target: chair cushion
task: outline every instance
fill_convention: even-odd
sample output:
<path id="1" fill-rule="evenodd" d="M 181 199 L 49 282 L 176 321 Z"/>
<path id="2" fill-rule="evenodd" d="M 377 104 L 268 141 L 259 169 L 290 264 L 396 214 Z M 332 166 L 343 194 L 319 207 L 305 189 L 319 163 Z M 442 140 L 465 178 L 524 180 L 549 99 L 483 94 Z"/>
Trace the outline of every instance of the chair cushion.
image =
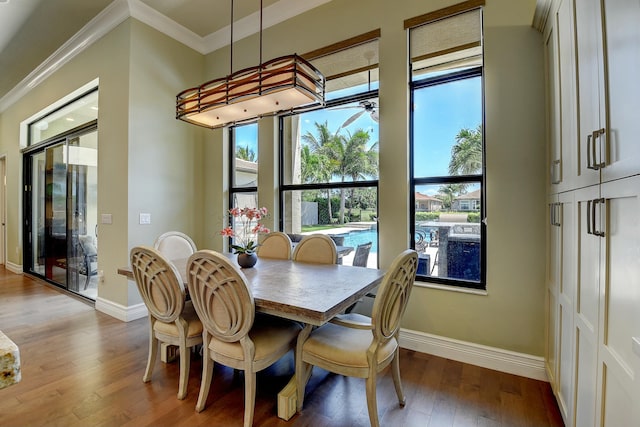
<path id="1" fill-rule="evenodd" d="M 187 302 L 181 316 L 188 322 L 187 337 L 193 337 L 202 334 L 203 328 L 202 324 L 196 313 L 192 303 Z M 175 323 L 167 323 L 156 321 L 154 325 L 154 330 L 159 333 L 178 337 L 179 335 L 178 329 Z"/>
<path id="2" fill-rule="evenodd" d="M 366 352 L 373 340 L 373 334 L 371 330 L 355 329 L 328 323 L 313 331 L 303 347 L 303 353 L 311 355 L 328 363 L 341 366 L 348 368 L 368 368 Z M 379 349 L 378 354 L 378 362 L 381 362 L 391 356 L 398 346 L 397 342 L 395 338 L 390 340 Z"/>
<path id="3" fill-rule="evenodd" d="M 264 358 L 273 354 L 277 349 L 289 347 L 292 341 L 296 339 L 302 328 L 300 324 L 295 322 L 275 317 L 267 316 L 256 316 L 255 322 L 249 334 L 250 339 L 253 341 L 255 348 L 255 354 L 254 361 L 258 363 Z M 209 348 L 213 351 L 224 356 L 238 360 L 244 360 L 242 348 L 239 342 L 225 342 L 212 337 Z"/>

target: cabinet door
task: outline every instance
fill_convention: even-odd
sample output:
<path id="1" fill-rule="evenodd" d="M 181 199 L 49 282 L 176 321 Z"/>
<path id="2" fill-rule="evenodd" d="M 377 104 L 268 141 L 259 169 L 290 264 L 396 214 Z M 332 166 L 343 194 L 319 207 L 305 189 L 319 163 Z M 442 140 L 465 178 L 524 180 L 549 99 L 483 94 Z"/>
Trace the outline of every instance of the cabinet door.
<path id="1" fill-rule="evenodd" d="M 558 211 L 560 236 L 561 260 L 560 278 L 558 294 L 558 357 L 557 381 L 559 385 L 557 393 L 559 406 L 562 412 L 566 425 L 571 425 L 573 418 L 574 378 L 575 337 L 574 330 L 574 305 L 576 289 L 577 266 L 575 242 L 576 221 L 574 211 L 573 192 L 563 193 L 559 196 Z"/>
<path id="2" fill-rule="evenodd" d="M 552 192 L 559 192 L 559 186 L 562 182 L 563 175 L 562 164 L 562 153 L 560 109 L 560 86 L 558 52 L 557 22 L 553 22 L 545 44 L 545 54 L 547 77 L 546 81 L 548 100 L 548 144 L 549 149 L 548 153 L 549 169 L 549 176 Z"/>
<path id="3" fill-rule="evenodd" d="M 607 78 L 608 120 L 606 136 L 608 148 L 606 166 L 602 171 L 602 180 L 606 181 L 640 173 L 640 121 L 637 116 L 640 111 L 640 79 L 638 75 L 640 68 L 640 2 L 636 0 L 603 0 L 605 24 L 605 53 Z"/>
<path id="4" fill-rule="evenodd" d="M 575 306 L 574 329 L 576 346 L 575 363 L 575 426 L 595 426 L 595 412 L 597 377 L 597 363 L 600 287 L 600 237 L 594 234 L 594 200 L 600 200 L 600 186 L 596 185 L 575 191 L 575 213 L 578 220 L 577 239 L 577 256 L 579 260 Z"/>
<path id="5" fill-rule="evenodd" d="M 598 358 L 598 395 L 596 419 L 602 420 L 604 426 L 640 426 L 640 351 L 634 351 L 634 339 L 640 339 L 640 222 L 638 214 L 640 210 L 640 176 L 603 184 L 601 192 L 603 202 L 598 207 L 601 212 L 599 216 L 604 234 L 601 238 L 603 246 L 601 267 L 604 272 L 601 276 L 600 317 L 600 331 Z"/>
<path id="6" fill-rule="evenodd" d="M 563 0 L 560 4 L 556 16 L 556 23 L 558 42 L 558 70 L 560 78 L 558 79 L 559 101 L 560 140 L 559 141 L 560 161 L 559 165 L 554 165 L 554 172 L 559 180 L 558 187 L 559 191 L 574 188 L 577 174 L 578 156 L 577 99 L 575 53 L 574 11 L 573 0 Z"/>
<path id="7" fill-rule="evenodd" d="M 585 186 L 598 183 L 600 178 L 599 164 L 603 162 L 600 148 L 604 139 L 600 131 L 605 125 L 604 81 L 602 26 L 599 0 L 581 0 L 575 2 L 576 42 L 577 56 L 579 129 L 578 136 L 579 140 L 578 151 L 575 155 L 579 161 L 577 165 L 577 174 L 578 186 Z"/>
<path id="8" fill-rule="evenodd" d="M 558 301 L 560 289 L 560 278 L 562 266 L 561 232 L 560 221 L 561 221 L 559 204 L 557 195 L 551 195 L 548 199 L 548 224 L 547 228 L 548 232 L 547 271 L 547 295 L 546 299 L 547 307 L 547 317 L 546 368 L 550 383 L 556 395 L 559 395 L 558 366 L 558 342 L 559 336 L 558 309 Z"/>

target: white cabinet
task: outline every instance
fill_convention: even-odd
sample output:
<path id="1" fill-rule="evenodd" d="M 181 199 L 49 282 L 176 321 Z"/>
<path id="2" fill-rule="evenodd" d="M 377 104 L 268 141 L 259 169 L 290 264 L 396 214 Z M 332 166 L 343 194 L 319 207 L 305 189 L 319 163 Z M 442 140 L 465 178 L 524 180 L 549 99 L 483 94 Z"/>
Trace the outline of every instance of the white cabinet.
<path id="1" fill-rule="evenodd" d="M 547 371 L 567 426 L 640 426 L 640 268 L 640 52 L 640 0 L 553 0 L 546 24 L 545 48 L 549 95 L 548 133 L 550 178 L 547 286 Z"/>
<path id="2" fill-rule="evenodd" d="M 561 412 L 567 425 L 571 425 L 573 414 L 574 388 L 574 364 L 575 356 L 574 315 L 576 295 L 576 255 L 575 234 L 576 230 L 574 193 L 568 192 L 550 197 L 549 207 L 549 243 L 548 294 L 548 309 L 549 315 L 547 353 L 547 368 L 552 386 L 556 395 Z"/>
<path id="3" fill-rule="evenodd" d="M 640 0 L 607 0 L 602 2 L 605 29 L 604 46 L 607 116 L 605 140 L 605 166 L 602 170 L 602 182 L 637 174 L 640 161 L 640 81 L 639 77 L 640 67 Z"/>
<path id="4" fill-rule="evenodd" d="M 596 399 L 602 404 L 596 405 L 596 420 L 602 420 L 603 426 L 640 426 L 640 355 L 634 352 L 633 344 L 640 334 L 640 175 L 602 184 L 599 202 L 594 209 L 596 217 L 591 219 L 598 227 L 593 231 L 600 240 L 599 309 L 598 361 L 597 374 L 598 383 Z"/>
<path id="5" fill-rule="evenodd" d="M 579 259 L 575 310 L 574 314 L 576 355 L 575 362 L 575 387 L 576 391 L 575 406 L 575 426 L 595 426 L 595 414 L 597 379 L 597 356 L 599 325 L 600 271 L 601 256 L 600 251 L 601 238 L 592 231 L 595 227 L 594 222 L 594 202 L 600 199 L 600 187 L 596 185 L 575 191 L 576 215 L 578 223 L 577 248 Z"/>
<path id="6" fill-rule="evenodd" d="M 575 28 L 577 52 L 579 141 L 578 152 L 578 185 L 583 186 L 625 177 L 638 173 L 638 165 L 640 161 L 640 121 L 636 118 L 640 107 L 640 82 L 637 76 L 640 65 L 640 3 L 636 0 L 575 0 Z"/>
<path id="7" fill-rule="evenodd" d="M 552 22 L 545 42 L 547 69 L 547 88 L 549 95 L 548 109 L 549 125 L 549 165 L 551 189 L 553 193 L 573 188 L 577 177 L 577 160 L 574 154 L 578 151 L 577 122 L 577 97 L 576 78 L 573 0 L 565 0 L 560 2 L 557 10 L 552 18 Z"/>

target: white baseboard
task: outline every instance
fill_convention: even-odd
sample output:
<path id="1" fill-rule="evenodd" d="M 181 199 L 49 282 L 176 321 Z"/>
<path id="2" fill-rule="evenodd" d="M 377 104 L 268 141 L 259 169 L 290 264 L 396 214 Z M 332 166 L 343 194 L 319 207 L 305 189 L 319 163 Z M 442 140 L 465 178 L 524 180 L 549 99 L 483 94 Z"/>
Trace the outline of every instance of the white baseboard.
<path id="1" fill-rule="evenodd" d="M 130 306 L 124 306 L 102 298 L 98 297 L 95 303 L 95 308 L 99 311 L 126 322 L 132 321 L 147 316 L 148 312 L 146 306 L 142 303 Z"/>
<path id="2" fill-rule="evenodd" d="M 23 269 L 22 265 L 17 264 L 6 261 L 5 265 L 6 269 L 16 274 L 21 274 L 23 273 Z"/>
<path id="3" fill-rule="evenodd" d="M 549 382 L 545 368 L 544 358 L 511 351 L 453 339 L 410 330 L 402 329 L 400 333 L 400 347 L 470 364 L 507 373 L 534 379 Z"/>

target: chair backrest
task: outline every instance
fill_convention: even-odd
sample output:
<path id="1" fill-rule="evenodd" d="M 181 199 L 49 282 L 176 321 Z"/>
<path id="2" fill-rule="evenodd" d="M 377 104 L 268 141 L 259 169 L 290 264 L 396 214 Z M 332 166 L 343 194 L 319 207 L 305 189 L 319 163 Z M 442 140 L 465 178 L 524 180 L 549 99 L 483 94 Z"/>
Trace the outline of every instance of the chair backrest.
<path id="1" fill-rule="evenodd" d="M 320 264 L 335 264 L 337 261 L 337 249 L 334 241 L 328 236 L 321 234 L 313 234 L 304 237 L 296 246 L 293 253 L 292 260 Z"/>
<path id="2" fill-rule="evenodd" d="M 184 307 L 186 292 L 179 273 L 174 265 L 158 251 L 150 247 L 142 246 L 136 246 L 130 250 L 130 260 L 136 284 L 150 315 L 161 322 L 170 323 L 174 322 L 182 312 Z"/>
<path id="3" fill-rule="evenodd" d="M 354 266 L 366 267 L 368 260 L 370 251 L 372 246 L 372 242 L 368 242 L 357 246 L 356 250 L 352 264 Z"/>
<path id="4" fill-rule="evenodd" d="M 195 309 L 206 331 L 221 341 L 230 342 L 239 341 L 245 337 L 252 327 L 255 315 L 255 308 L 253 296 L 243 273 L 223 255 L 210 250 L 200 250 L 193 254 L 189 259 L 187 267 L 189 293 Z"/>
<path id="5" fill-rule="evenodd" d="M 163 254 L 167 258 L 171 260 L 187 258 L 195 252 L 197 251 L 196 245 L 190 237 L 182 232 L 174 231 L 169 231 L 159 236 L 154 243 L 154 248 Z"/>
<path id="6" fill-rule="evenodd" d="M 257 253 L 258 257 L 262 258 L 281 259 L 287 260 L 291 258 L 292 250 L 292 243 L 287 234 L 280 232 L 272 232 L 266 235 L 266 236 L 258 248 Z"/>
<path id="7" fill-rule="evenodd" d="M 372 322 L 374 338 L 381 343 L 385 343 L 397 334 L 400 326 L 400 322 L 404 314 L 408 302 L 415 278 L 418 264 L 418 256 L 416 251 L 407 249 L 395 258 L 383 279 L 380 285 L 375 298 L 372 313 Z"/>
<path id="8" fill-rule="evenodd" d="M 79 244 L 84 256 L 87 257 L 97 256 L 97 250 L 95 246 L 93 237 L 89 235 L 79 235 L 78 240 Z"/>

